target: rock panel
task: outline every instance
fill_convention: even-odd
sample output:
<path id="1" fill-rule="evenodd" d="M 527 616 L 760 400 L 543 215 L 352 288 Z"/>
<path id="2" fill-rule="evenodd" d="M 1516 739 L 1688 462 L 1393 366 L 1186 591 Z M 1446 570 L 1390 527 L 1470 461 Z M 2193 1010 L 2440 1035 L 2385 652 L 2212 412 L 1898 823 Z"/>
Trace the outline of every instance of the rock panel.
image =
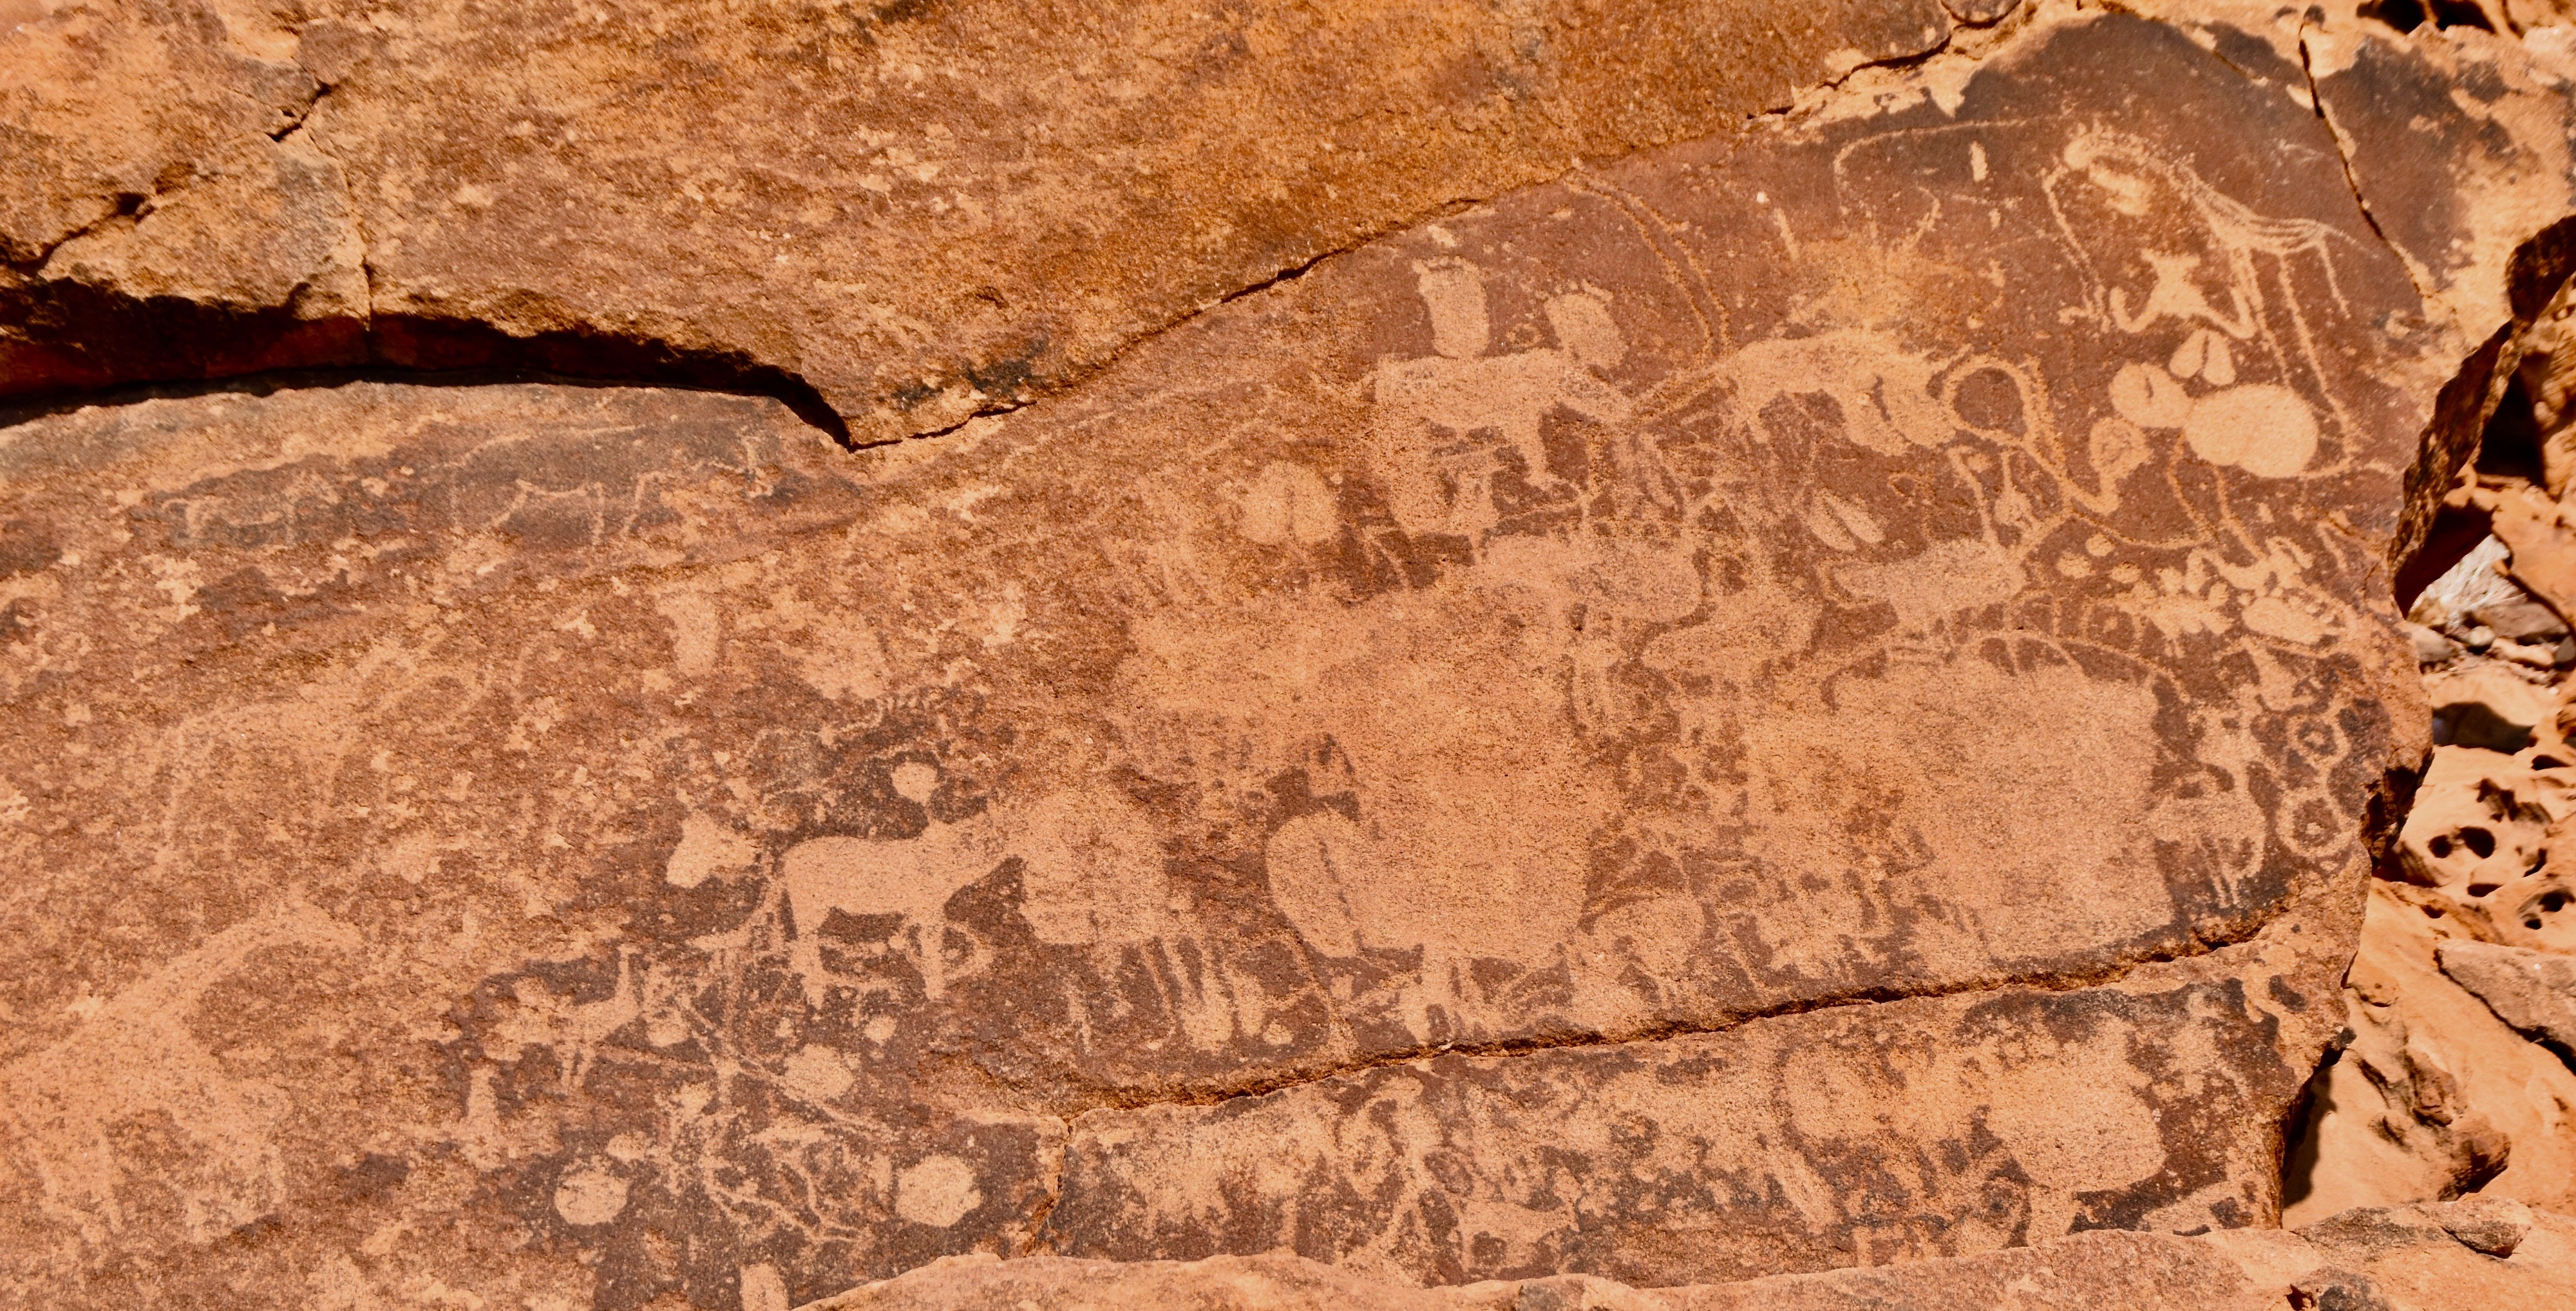
<path id="1" fill-rule="evenodd" d="M 1281 1250 L 1403 1282 L 1442 1284 L 1578 1270 L 1653 1286 L 2019 1247 L 2087 1228 L 2195 1230 L 2246 1225 L 2275 1215 L 2279 1135 L 2261 1108 L 2286 1105 L 2309 1071 L 2295 1062 L 2325 1035 L 2341 953 L 2304 950 L 2333 936 L 2311 925 L 2263 948 L 2230 948 L 2185 971 L 2143 972 L 2118 988 L 1923 999 L 1752 1022 L 1724 1033 L 1646 1044 L 1477 1058 L 1446 1056 L 1221 1104 L 1094 1112 L 1074 1121 L 1062 1190 L 1040 1240 L 1052 1250 L 1128 1261 Z"/>
<path id="2" fill-rule="evenodd" d="M 850 457 L 773 401 L 665 389 L 383 384 L 172 397 L 39 416 L 0 440 L 7 843 L 5 1064 L 23 1102 L 1 1191 L 11 1278 L 77 1305 L 213 1286 L 358 1300 L 428 1285 L 608 1307 L 817 1296 L 948 1253 L 1165 1242 L 1117 1192 L 1187 1186 L 1145 1165 L 1210 1115 L 1410 1096 L 1491 1156 L 1400 1163 L 1425 1239 L 1383 1259 L 1417 1278 L 1594 1265 L 1682 1279 L 1987 1247 L 2075 1227 L 2256 1223 L 2271 1214 L 2271 1132 L 2333 1023 L 2311 1004 L 2351 925 L 2289 908 L 2348 890 L 2372 789 L 2417 740 L 2378 563 L 2420 419 L 2403 271 L 2360 223 L 2314 114 L 2162 26 L 2111 16 L 2047 29 L 1963 82 L 1927 76 L 1830 113 L 1638 157 L 1389 238 L 1159 336 L 1078 393 L 929 442 Z M 1758 1144 L 1722 1197 L 1631 1135 L 1619 1098 L 1673 1119 L 1672 1152 L 1731 1151 L 1724 1099 L 1762 1105 L 1800 1033 L 1844 1042 L 1845 1100 L 1796 1114 L 1821 1142 Z M 1637 1184 L 1600 1188 L 1578 1227 L 1497 1209 L 1498 1255 L 1435 1223 L 1441 1196 L 1544 1212 L 1524 1099 Z M 1956 1094 L 1915 1143 L 1864 1113 L 1897 1074 Z M 1226 1198 L 1225 1247 L 1309 1242 L 1259 1190 Z M 2095 1129 L 2030 1118 L 2078 1071 L 2103 1087 Z M 1742 1245 L 1663 1221 L 1666 1204 L 1771 1227 Z M 1106 1152 L 1118 1115 L 1179 1135 Z M 1771 1194 L 1805 1170 L 1833 1200 Z M 1884 1175 L 1892 1210 L 1841 1197 Z"/>

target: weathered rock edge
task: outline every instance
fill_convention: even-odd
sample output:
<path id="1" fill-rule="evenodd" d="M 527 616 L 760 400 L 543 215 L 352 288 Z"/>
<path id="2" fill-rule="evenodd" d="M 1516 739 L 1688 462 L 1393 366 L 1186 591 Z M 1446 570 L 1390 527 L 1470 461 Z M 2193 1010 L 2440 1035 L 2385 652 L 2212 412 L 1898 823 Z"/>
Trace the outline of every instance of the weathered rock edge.
<path id="1" fill-rule="evenodd" d="M 1639 1289 L 1586 1275 L 1422 1289 L 1382 1282 L 1289 1254 L 1125 1263 L 1054 1257 L 958 1257 L 808 1304 L 802 1311 L 1005 1311 L 1022 1306 L 1220 1308 L 1254 1311 L 1572 1311 L 1577 1307 L 1609 1311 L 1978 1311 L 2007 1305 L 2025 1311 L 2274 1311 L 2281 1307 L 2413 1307 L 2420 1311 L 2502 1311 L 2558 1305 L 2576 1294 L 2576 1219 L 2511 1203 L 2475 1200 L 2351 1211 L 2299 1231 L 2227 1231 L 2195 1237 L 2096 1230 L 2025 1248 L 1890 1266 L 1764 1278 L 1729 1284 Z"/>

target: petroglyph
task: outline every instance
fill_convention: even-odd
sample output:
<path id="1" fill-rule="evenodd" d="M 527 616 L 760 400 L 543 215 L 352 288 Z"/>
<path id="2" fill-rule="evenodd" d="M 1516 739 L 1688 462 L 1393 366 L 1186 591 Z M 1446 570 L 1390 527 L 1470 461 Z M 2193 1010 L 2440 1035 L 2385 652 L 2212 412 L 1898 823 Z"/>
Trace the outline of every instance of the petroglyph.
<path id="1" fill-rule="evenodd" d="M 2230 1042 L 2250 1041 L 2279 1003 L 2246 1008 L 2229 984 L 2175 982 L 2117 991 L 1920 1002 L 1757 1022 L 1725 1035 L 1643 1045 L 1614 1055 L 1550 1051 L 1506 1058 L 1441 1057 L 1220 1105 L 1092 1112 L 1074 1125 L 1064 1199 L 1047 1219 L 1051 1247 L 1125 1259 L 1191 1256 L 1226 1247 L 1291 1251 L 1363 1273 L 1425 1275 L 1442 1283 L 1577 1268 L 1642 1283 L 1687 1263 L 1721 1280 L 1754 1270 L 1911 1260 L 1942 1251 L 2027 1244 L 2082 1228 L 2234 1226 L 2271 1204 L 2245 1167 L 2270 1154 L 2264 1134 L 2228 1132 L 2172 1080 Z M 2234 1079 L 2297 1080 L 2297 1073 L 2240 1070 L 2199 1085 L 2200 1096 L 2267 1095 Z M 2167 1016 L 2200 1010 L 2209 1023 L 2175 1026 Z"/>
<path id="2" fill-rule="evenodd" d="M 978 946 L 968 948 L 969 964 L 947 965 L 947 902 L 1009 858 L 1021 860 L 1021 915 L 1038 941 L 1052 945 L 1133 943 L 1153 938 L 1166 913 L 1158 833 L 1134 803 L 1110 790 L 1057 792 L 998 816 L 989 810 L 952 824 L 933 819 L 918 838 L 890 839 L 830 836 L 807 839 L 786 850 L 779 861 L 781 887 L 796 929 L 795 965 L 818 1001 L 829 980 L 818 945 L 832 915 L 891 922 L 879 941 L 904 940 L 928 997 L 941 996 L 951 977 L 979 971 Z M 890 772 L 895 793 L 918 805 L 934 796 L 936 770 L 908 762 Z"/>
<path id="3" fill-rule="evenodd" d="M 1790 398 L 1820 396 L 1829 402 L 1846 438 L 1881 454 L 1897 454 L 1909 446 L 1940 447 L 1951 437 L 1956 420 L 1929 392 L 1937 368 L 1932 361 L 1908 355 L 1894 340 L 1866 329 L 1844 329 L 1813 336 L 1753 342 L 1723 360 L 1719 374 L 1732 388 L 1738 408 L 1754 418 L 1776 440 L 1794 440 L 1797 434 L 1779 432 L 1773 425 L 1797 422 L 1773 407 Z"/>
<path id="4" fill-rule="evenodd" d="M 980 817 L 958 824 L 933 823 L 919 838 L 878 841 L 848 837 L 815 837 L 790 848 L 780 859 L 784 893 L 798 928 L 797 966 L 818 1000 L 825 978 L 818 946 L 826 919 L 835 915 L 894 920 L 889 937 L 909 937 L 913 943 L 912 959 L 928 996 L 936 999 L 945 992 L 944 905 L 955 893 L 990 870 L 998 853 Z"/>
<path id="5" fill-rule="evenodd" d="M 1380 362 L 1374 380 L 1374 467 L 1398 522 L 1410 533 L 1483 532 L 1495 523 L 1494 477 L 1506 472 L 1540 487 L 1562 485 L 1540 436 L 1542 422 L 1560 409 L 1589 420 L 1611 422 L 1627 418 L 1630 403 L 1595 372 L 1618 364 L 1626 352 L 1614 319 L 1600 294 L 1586 290 L 1555 296 L 1544 305 L 1544 316 L 1561 344 L 1491 356 L 1487 294 L 1481 270 L 1463 260 L 1439 258 L 1417 265 L 1417 285 L 1430 321 L 1430 356 Z M 1477 433 L 1497 433 L 1508 447 L 1498 452 L 1476 444 Z M 1518 458 L 1516 470 L 1497 463 L 1497 456 Z"/>
<path id="6" fill-rule="evenodd" d="M 31 419 L 0 444 L 6 720 L 10 923 L 119 926 L 13 940 L 10 1068 L 48 1050 L 100 1081 L 124 1058 L 72 1041 L 73 979 L 115 996 L 292 892 L 348 927 L 355 984 L 276 1032 L 274 1129 L 206 1150 L 226 1177 L 173 1261 L 215 1261 L 233 1226 L 355 1189 L 389 1237 L 314 1237 L 331 1287 L 575 1288 L 599 1307 L 796 1302 L 946 1255 L 1029 1248 L 1169 1256 L 1290 1246 L 1425 1281 L 1586 1268 L 1664 1282 L 1984 1249 L 2095 1225 L 2184 1229 L 2265 1221 L 2277 1203 L 2268 1134 L 2339 1021 L 2324 1006 L 2350 927 L 2320 906 L 2362 866 L 2361 820 L 2408 736 L 2381 698 L 2405 648 L 2372 599 L 2422 399 L 2401 389 L 2412 287 L 2355 214 L 2315 117 L 2155 23 L 2118 15 L 2060 25 L 1956 87 L 1657 151 L 1385 238 L 1157 337 L 1078 395 L 854 457 L 768 401 L 657 389 L 381 384 L 143 400 Z M 134 1253 L 90 1195 L 6 1221 L 12 1278 L 93 1279 Z M 43 1192 L 22 1151 L 0 1192 Z"/>
<path id="7" fill-rule="evenodd" d="M 63 1039 L 0 1068 L 0 1084 L 12 1094 L 0 1112 L 11 1172 L 36 1187 L 34 1200 L 47 1219 L 68 1226 L 88 1245 L 209 1242 L 274 1210 L 287 1191 L 278 1139 L 287 1087 L 238 1076 L 189 1029 L 197 1009 L 219 988 L 267 955 L 335 955 L 359 948 L 357 932 L 304 904 L 291 901 L 217 933 L 110 997 L 84 996 L 66 1006 L 75 1025 Z"/>

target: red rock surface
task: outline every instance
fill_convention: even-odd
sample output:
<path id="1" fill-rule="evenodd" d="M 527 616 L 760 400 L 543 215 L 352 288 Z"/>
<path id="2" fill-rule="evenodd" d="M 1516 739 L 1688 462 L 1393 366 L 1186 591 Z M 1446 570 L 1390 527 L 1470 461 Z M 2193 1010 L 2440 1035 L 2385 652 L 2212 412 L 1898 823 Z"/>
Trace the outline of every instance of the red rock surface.
<path id="1" fill-rule="evenodd" d="M 1733 1284 L 1637 1289 L 1583 1275 L 1424 1290 L 1367 1281 L 1328 1266 L 1288 1256 L 1216 1257 L 1193 1263 L 1116 1263 L 1043 1257 L 1007 1261 L 960 1257 L 816 1303 L 808 1311 L 874 1311 L 879 1308 L 997 1311 L 1032 1304 L 1061 1307 L 1364 1308 L 1368 1311 L 1561 1311 L 1862 1311 L 1866 1309 L 2081 1311 L 2110 1306 L 2145 1311 L 2264 1311 L 2285 1306 L 2413 1307 L 2433 1311 L 2555 1306 L 2576 1295 L 2576 1221 L 2513 1204 L 2478 1201 L 2359 1210 L 2296 1233 L 2245 1229 L 2192 1238 L 2096 1231 L 2010 1251 L 1823 1274 L 1777 1276 Z"/>
<path id="2" fill-rule="evenodd" d="M 2005 4 L 1303 8 L 86 5 L 0 8 L 0 390 L 22 399 L 0 437 L 0 927 L 0 1270 L 41 1304 L 599 1307 L 859 1305 L 1991 1305 L 1999 1295 L 2433 1307 L 2546 1296 L 2567 1278 L 2556 1169 L 2547 973 L 2436 939 L 2562 950 L 2518 910 L 2556 885 L 2556 505 L 2552 251 L 2474 199 L 2492 169 L 2545 209 L 2550 40 L 2367 17 Z M 2436 175 L 2392 155 L 2390 69 L 2457 89 L 2513 143 Z M 2404 627 L 2397 606 L 2491 528 L 2498 538 Z M 2529 470 L 2503 471 L 2494 415 L 2529 413 Z"/>

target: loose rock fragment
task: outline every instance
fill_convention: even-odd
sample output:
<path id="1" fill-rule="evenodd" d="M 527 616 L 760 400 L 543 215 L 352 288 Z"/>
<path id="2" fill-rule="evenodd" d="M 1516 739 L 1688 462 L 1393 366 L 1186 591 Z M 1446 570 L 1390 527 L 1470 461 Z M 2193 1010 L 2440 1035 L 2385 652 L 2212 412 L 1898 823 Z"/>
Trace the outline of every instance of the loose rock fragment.
<path id="1" fill-rule="evenodd" d="M 2565 1052 L 2576 1052 L 2576 956 L 2469 941 L 2452 941 L 2441 944 L 2439 957 L 2443 971 L 2478 996 L 2506 1023 Z M 2560 892 L 2561 909 L 2569 898 Z"/>
<path id="2" fill-rule="evenodd" d="M 2465 1245 L 2488 1256 L 2503 1258 L 2512 1257 L 2533 1227 L 2534 1217 L 2529 1208 L 2510 1198 L 2467 1198 L 2438 1212 L 2438 1221 L 2451 1235 Z"/>

